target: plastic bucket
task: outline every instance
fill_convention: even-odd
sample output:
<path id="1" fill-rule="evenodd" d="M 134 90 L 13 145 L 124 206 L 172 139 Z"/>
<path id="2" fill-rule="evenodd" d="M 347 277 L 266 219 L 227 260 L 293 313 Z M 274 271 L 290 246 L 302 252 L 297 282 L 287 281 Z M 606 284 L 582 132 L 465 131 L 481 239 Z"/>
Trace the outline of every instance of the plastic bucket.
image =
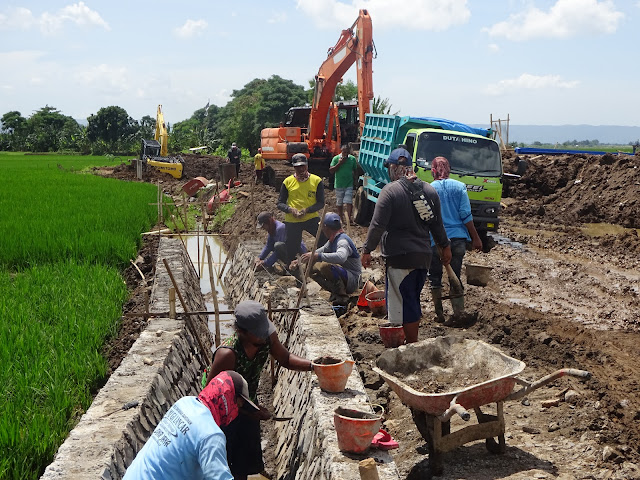
<path id="1" fill-rule="evenodd" d="M 367 281 L 362 289 L 360 294 L 358 298 L 357 305 L 359 310 L 366 310 L 369 308 L 367 298 L 366 300 L 366 295 L 370 293 L 378 290 L 374 284 L 370 281 Z"/>
<path id="2" fill-rule="evenodd" d="M 327 356 L 318 358 L 312 361 L 313 366 L 319 383 L 320 388 L 324 391 L 332 393 L 339 393 L 344 391 L 348 378 L 350 375 L 355 362 L 351 360 L 342 360 Z"/>
<path id="3" fill-rule="evenodd" d="M 480 286 L 485 287 L 489 282 L 491 277 L 491 273 L 492 267 L 477 265 L 467 264 L 465 267 L 466 271 L 467 283 L 470 285 Z"/>
<path id="4" fill-rule="evenodd" d="M 365 297 L 369 308 L 373 315 L 378 316 L 385 315 L 387 311 L 386 308 L 385 292 L 382 290 L 367 293 Z"/>
<path id="5" fill-rule="evenodd" d="M 236 177 L 236 168 L 235 164 L 229 163 L 221 163 L 219 166 L 219 170 L 221 182 L 223 184 L 226 186 L 232 178 Z"/>
<path id="6" fill-rule="evenodd" d="M 388 323 L 386 324 L 380 325 L 379 330 L 380 336 L 385 347 L 388 348 L 394 348 L 404 344 L 405 340 L 405 335 L 404 330 L 402 325 L 395 325 Z"/>
<path id="7" fill-rule="evenodd" d="M 334 410 L 334 424 L 337 435 L 339 449 L 344 452 L 359 453 L 365 452 L 370 446 L 374 436 L 379 431 L 382 421 L 382 416 L 377 414 L 339 407 Z"/>

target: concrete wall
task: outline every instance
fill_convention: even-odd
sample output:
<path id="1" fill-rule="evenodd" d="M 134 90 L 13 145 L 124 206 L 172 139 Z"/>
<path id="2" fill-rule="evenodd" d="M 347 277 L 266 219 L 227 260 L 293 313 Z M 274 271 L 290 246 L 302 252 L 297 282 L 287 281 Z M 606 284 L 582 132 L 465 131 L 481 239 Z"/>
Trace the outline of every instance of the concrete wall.
<path id="1" fill-rule="evenodd" d="M 367 411 L 372 411 L 361 377 L 355 367 L 342 394 L 329 394 L 320 390 L 316 376 L 309 372 L 297 372 L 281 369 L 274 390 L 273 407 L 277 416 L 294 416 L 293 420 L 286 422 L 276 422 L 275 427 L 278 431 L 278 441 L 274 458 L 279 460 L 277 471 L 277 479 L 303 479 L 360 480 L 358 462 L 370 456 L 376 458 L 380 479 L 398 479 L 399 475 L 392 457 L 388 452 L 373 450 L 363 455 L 345 455 L 339 451 L 333 420 L 333 411 L 339 406 Z M 306 300 L 301 304 L 305 307 L 294 325 L 288 347 L 292 353 L 311 359 L 329 355 L 339 358 L 352 359 L 350 352 L 338 320 L 327 302 L 311 294 L 311 307 L 306 307 Z M 260 244 L 252 242 L 243 244 L 236 250 L 231 267 L 226 276 L 227 292 L 234 304 L 242 300 L 253 299 L 266 305 L 270 296 L 273 308 L 286 306 L 293 307 L 297 302 L 298 290 L 281 285 L 273 278 L 252 272 L 254 261 L 261 248 Z M 276 313 L 273 319 L 278 329 L 280 339 L 284 344 L 290 327 L 292 314 Z"/>
<path id="2" fill-rule="evenodd" d="M 153 318 L 133 346 L 128 355 L 96 397 L 93 403 L 58 451 L 53 463 L 48 466 L 41 479 L 121 479 L 126 469 L 170 406 L 183 396 L 197 394 L 204 365 L 197 351 L 198 345 L 181 320 Z M 276 416 L 294 416 L 293 421 L 277 423 L 278 439 L 275 456 L 278 460 L 277 479 L 296 479 L 359 480 L 358 462 L 371 455 L 377 460 L 380 479 L 399 479 L 398 473 L 390 453 L 373 450 L 365 455 L 344 455 L 338 450 L 336 433 L 333 424 L 333 410 L 340 406 L 372 411 L 360 377 L 355 368 L 349 379 L 345 393 L 329 394 L 321 391 L 315 376 L 309 372 L 292 372 L 281 368 L 274 392 L 274 407 Z M 293 353 L 312 359 L 329 354 L 341 358 L 351 358 L 342 330 L 328 303 L 312 295 L 311 307 L 305 307 L 293 328 L 289 348 Z M 253 271 L 254 259 L 262 246 L 256 243 L 246 243 L 237 249 L 226 278 L 230 305 L 245 299 L 254 299 L 265 304 L 270 296 L 274 308 L 280 306 L 295 306 L 298 290 L 279 285 L 271 279 L 256 276 Z M 155 281 L 150 300 L 150 311 L 165 312 L 169 310 L 168 291 L 172 284 L 161 258 L 166 258 L 189 310 L 205 310 L 198 279 L 179 240 L 163 238 L 160 245 Z M 291 314 L 274 314 L 274 319 L 284 343 L 290 324 Z M 206 328 L 206 318 L 195 319 L 201 339 L 207 338 L 205 349 L 211 347 L 210 339 L 203 333 Z M 139 401 L 139 406 L 125 411 L 120 408 L 129 401 Z M 177 301 L 177 312 L 184 311 Z"/>
<path id="3" fill-rule="evenodd" d="M 198 344 L 186 328 L 183 321 L 166 318 L 153 318 L 132 347 L 129 353 L 96 397 L 93 403 L 59 449 L 53 463 L 49 465 L 41 478 L 45 480 L 58 479 L 120 479 L 137 452 L 144 444 L 159 421 L 173 403 L 183 396 L 197 394 L 200 377 L 204 367 L 197 352 Z M 161 259 L 166 258 L 181 293 L 190 310 L 205 310 L 197 276 L 179 240 L 163 238 L 160 243 L 156 277 L 150 300 L 150 312 L 169 312 L 168 291 L 172 284 Z M 206 327 L 206 318 L 193 318 L 201 333 Z M 129 401 L 139 401 L 139 406 L 126 411 L 120 408 Z M 182 306 L 177 300 L 177 312 L 183 312 Z M 211 343 L 207 342 L 206 348 L 210 348 Z"/>

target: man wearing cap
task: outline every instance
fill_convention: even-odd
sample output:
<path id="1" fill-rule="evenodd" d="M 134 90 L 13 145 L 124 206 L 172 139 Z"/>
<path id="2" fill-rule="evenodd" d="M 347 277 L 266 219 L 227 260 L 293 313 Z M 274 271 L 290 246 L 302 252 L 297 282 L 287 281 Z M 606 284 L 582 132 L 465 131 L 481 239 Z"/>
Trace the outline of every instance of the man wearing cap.
<path id="1" fill-rule="evenodd" d="M 287 256 L 285 243 L 286 239 L 286 233 L 285 224 L 275 219 L 272 213 L 267 211 L 262 211 L 257 218 L 257 229 L 264 229 L 268 234 L 267 241 L 256 261 L 256 268 L 271 269 L 277 260 L 282 261 L 286 263 Z M 300 246 L 301 252 L 307 252 L 305 244 L 301 241 Z"/>
<path id="2" fill-rule="evenodd" d="M 262 370 L 270 355 L 283 367 L 298 371 L 313 371 L 313 366 L 311 361 L 290 353 L 279 340 L 275 327 L 269 319 L 263 305 L 254 301 L 242 301 L 235 307 L 235 334 L 224 342 L 214 353 L 212 364 L 208 372 L 207 382 L 221 371 L 234 370 L 242 375 L 248 382 L 250 399 L 255 402 L 257 398 L 258 384 Z M 234 479 L 246 479 L 248 475 L 260 473 L 264 467 L 262 456 L 259 420 L 268 420 L 271 415 L 265 407 L 259 407 L 259 411 L 249 415 L 240 415 L 234 423 L 223 429 L 227 440 L 227 457 Z"/>
<path id="3" fill-rule="evenodd" d="M 174 480 L 182 479 L 233 480 L 226 458 L 225 435 L 221 429 L 234 421 L 240 411 L 255 412 L 260 409 L 250 400 L 247 383 L 241 375 L 233 371 L 222 371 L 211 380 L 198 396 L 187 396 L 180 399 L 169 409 L 126 471 L 124 480 Z"/>
<path id="4" fill-rule="evenodd" d="M 289 262 L 296 258 L 296 254 L 300 252 L 299 245 L 302 239 L 302 232 L 306 231 L 315 237 L 319 226 L 319 216 L 317 212 L 324 207 L 324 188 L 321 178 L 308 172 L 308 158 L 303 154 L 295 154 L 292 158 L 292 163 L 295 170 L 294 174 L 286 178 L 282 184 L 277 204 L 278 209 L 285 212 L 286 244 L 287 260 Z M 327 240 L 322 233 L 318 242 L 323 245 Z"/>
<path id="5" fill-rule="evenodd" d="M 482 242 L 475 228 L 471 211 L 470 201 L 467 192 L 466 185 L 460 181 L 449 178 L 450 172 L 449 162 L 445 157 L 439 156 L 432 160 L 431 170 L 434 180 L 431 184 L 438 193 L 440 199 L 444 226 L 451 243 L 451 266 L 456 275 L 460 280 L 462 265 L 468 242 L 472 242 L 472 249 L 482 251 Z M 442 300 L 442 284 L 443 266 L 437 253 L 437 248 L 432 240 L 432 257 L 428 275 L 436 315 L 435 320 L 440 323 L 445 322 Z M 452 326 L 457 322 L 464 313 L 464 296 L 450 297 L 454 315 L 445 325 Z"/>
<path id="6" fill-rule="evenodd" d="M 228 162 L 234 164 L 236 168 L 236 178 L 239 178 L 240 167 L 241 151 L 237 146 L 235 142 L 233 142 L 231 147 L 228 152 L 227 159 Z"/>
<path id="7" fill-rule="evenodd" d="M 357 290 L 360 282 L 361 270 L 360 256 L 352 239 L 343 231 L 339 214 L 330 211 L 324 218 L 322 228 L 324 235 L 328 237 L 328 241 L 313 253 L 307 253 L 301 256 L 301 261 L 306 264 L 313 254 L 313 266 L 311 272 L 311 276 L 318 284 L 331 293 L 330 301 L 335 305 L 347 305 L 349 298 L 349 294 Z"/>
<path id="8" fill-rule="evenodd" d="M 361 259 L 365 268 L 371 265 L 371 253 L 382 240 L 382 254 L 386 263 L 386 299 L 389 322 L 396 325 L 403 324 L 407 344 L 418 341 L 418 327 L 421 316 L 420 295 L 425 282 L 432 256 L 429 235 L 433 236 L 435 242 L 442 250 L 442 264 L 447 265 L 451 259 L 451 250 L 441 216 L 440 201 L 434 188 L 418 179 L 413 171 L 411 154 L 403 147 L 393 150 L 385 164 L 388 168 L 391 182 L 384 186 L 379 195 L 369 228 Z"/>
<path id="9" fill-rule="evenodd" d="M 341 149 L 341 154 L 334 157 L 331 162 L 329 172 L 334 175 L 334 189 L 336 197 L 336 204 L 339 217 L 342 218 L 344 205 L 346 206 L 346 212 L 350 222 L 352 219 L 352 206 L 354 179 L 354 174 L 358 166 L 355 156 L 351 155 L 351 150 L 349 145 L 343 145 Z"/>

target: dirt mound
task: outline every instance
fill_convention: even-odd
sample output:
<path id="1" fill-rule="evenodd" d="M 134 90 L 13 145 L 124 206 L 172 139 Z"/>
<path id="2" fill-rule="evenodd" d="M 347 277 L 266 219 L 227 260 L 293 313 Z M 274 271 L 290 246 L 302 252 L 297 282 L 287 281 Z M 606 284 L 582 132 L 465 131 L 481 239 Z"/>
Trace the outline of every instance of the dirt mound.
<path id="1" fill-rule="evenodd" d="M 574 155 L 521 157 L 513 157 L 504 162 L 511 170 L 515 170 L 519 161 L 523 158 L 527 161 L 528 167 L 523 177 L 508 187 L 508 195 L 517 201 L 511 214 L 522 220 L 542 220 L 546 223 L 557 223 L 567 225 L 577 225 L 581 223 L 609 223 L 631 228 L 640 228 L 640 156 L 606 154 L 602 156 Z"/>

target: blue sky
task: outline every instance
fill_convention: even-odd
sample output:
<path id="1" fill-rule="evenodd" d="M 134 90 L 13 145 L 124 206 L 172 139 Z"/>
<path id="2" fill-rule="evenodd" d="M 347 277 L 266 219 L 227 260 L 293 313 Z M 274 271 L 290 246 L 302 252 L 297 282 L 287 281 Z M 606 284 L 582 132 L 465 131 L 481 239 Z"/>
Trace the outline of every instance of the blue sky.
<path id="1" fill-rule="evenodd" d="M 222 106 L 229 100 L 231 92 L 252 80 L 277 74 L 306 87 L 343 30 L 352 25 L 360 7 L 369 9 L 378 57 L 373 61 L 375 94 L 388 98 L 400 115 L 437 116 L 474 124 L 489 124 L 489 116 L 504 119 L 510 115 L 512 125 L 541 124 L 640 125 L 640 62 L 637 49 L 640 42 L 640 0 L 371 0 L 358 2 L 350 0 L 259 0 L 103 1 L 72 2 L 63 0 L 29 1 L 10 0 L 0 5 L 0 115 L 15 109 L 27 117 L 46 104 L 58 108 L 63 114 L 82 119 L 108 105 L 122 106 L 136 120 L 147 114 L 153 117 L 160 103 L 169 124 L 185 119 L 208 102 Z M 344 79 L 356 77 L 351 70 Z"/>

